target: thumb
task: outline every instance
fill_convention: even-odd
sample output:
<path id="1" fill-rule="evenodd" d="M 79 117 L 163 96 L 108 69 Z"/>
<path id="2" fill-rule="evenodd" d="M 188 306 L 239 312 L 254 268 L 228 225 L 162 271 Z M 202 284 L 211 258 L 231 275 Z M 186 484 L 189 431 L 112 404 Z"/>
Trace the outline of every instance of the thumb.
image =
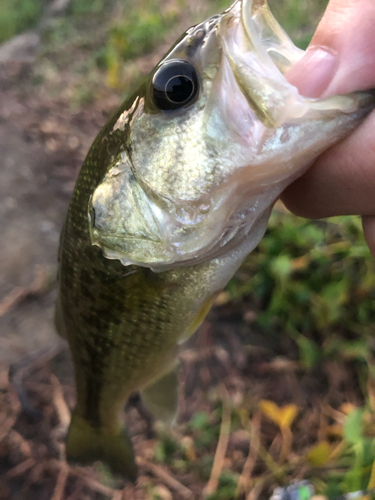
<path id="1" fill-rule="evenodd" d="M 298 87 L 301 93 L 309 97 L 327 96 L 342 93 L 373 88 L 375 83 L 375 0 L 331 0 L 305 55 L 289 72 L 287 76 L 289 81 Z"/>

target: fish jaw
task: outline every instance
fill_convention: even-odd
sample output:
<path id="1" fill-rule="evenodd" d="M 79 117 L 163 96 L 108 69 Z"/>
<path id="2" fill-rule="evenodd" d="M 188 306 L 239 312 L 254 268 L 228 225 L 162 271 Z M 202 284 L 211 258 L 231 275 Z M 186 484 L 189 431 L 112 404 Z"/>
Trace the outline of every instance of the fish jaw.
<path id="1" fill-rule="evenodd" d="M 262 0 L 236 1 L 227 11 L 191 29 L 181 38 L 157 67 L 176 59 L 188 60 L 200 71 L 201 93 L 197 102 L 187 109 L 173 113 L 158 113 L 141 97 L 142 111 L 134 113 L 129 131 L 131 148 L 112 167 L 93 195 L 90 209 L 95 215 L 91 227 L 92 243 L 99 246 L 107 258 L 120 260 L 124 266 L 135 264 L 157 271 L 204 262 L 224 254 L 247 238 L 253 238 L 253 247 L 259 242 L 259 225 L 261 220 L 265 229 L 271 207 L 285 187 L 303 173 L 317 156 L 352 130 L 373 107 L 374 97 L 372 93 L 356 93 L 324 99 L 310 99 L 300 95 L 297 89 L 287 81 L 285 74 L 304 54 L 296 48 L 269 11 L 267 2 Z M 121 116 L 113 130 L 121 126 Z"/>

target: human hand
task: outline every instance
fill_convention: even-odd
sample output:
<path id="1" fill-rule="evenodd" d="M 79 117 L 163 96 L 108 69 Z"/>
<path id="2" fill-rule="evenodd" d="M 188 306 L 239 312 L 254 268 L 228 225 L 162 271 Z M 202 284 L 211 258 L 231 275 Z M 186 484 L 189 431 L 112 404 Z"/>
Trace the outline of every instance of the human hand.
<path id="1" fill-rule="evenodd" d="M 301 94 L 311 97 L 327 96 L 359 90 L 375 88 L 375 0 L 331 0 L 314 36 L 305 56 L 287 75 L 289 81 L 298 87 Z M 311 218 L 318 218 L 336 215 L 361 215 L 365 237 L 371 251 L 375 257 L 375 110 L 359 128 L 354 131 L 348 138 L 330 149 L 316 160 L 308 172 L 286 189 L 282 196 L 282 200 L 291 211 L 300 216 Z"/>

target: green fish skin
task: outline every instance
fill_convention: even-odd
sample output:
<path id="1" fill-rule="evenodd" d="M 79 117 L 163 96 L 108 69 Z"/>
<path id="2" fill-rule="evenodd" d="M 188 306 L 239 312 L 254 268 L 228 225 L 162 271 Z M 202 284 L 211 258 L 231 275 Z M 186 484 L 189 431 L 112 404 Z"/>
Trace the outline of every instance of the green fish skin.
<path id="1" fill-rule="evenodd" d="M 70 463 L 88 464 L 100 459 L 115 473 L 131 481 L 136 481 L 137 471 L 133 451 L 123 423 L 124 403 L 132 391 L 140 390 L 145 403 L 158 417 L 173 423 L 177 409 L 177 355 L 181 345 L 200 325 L 216 296 L 264 234 L 272 206 L 284 188 L 306 170 L 316 156 L 350 132 L 372 110 L 374 101 L 372 93 L 359 93 L 322 100 L 305 99 L 285 79 L 284 74 L 302 55 L 274 19 L 264 0 L 237 2 L 222 15 L 214 17 L 187 31 L 154 69 L 143 84 L 119 109 L 96 138 L 80 171 L 62 233 L 59 256 L 59 296 L 56 307 L 56 327 L 69 343 L 74 363 L 77 400 L 67 438 L 66 455 Z"/>

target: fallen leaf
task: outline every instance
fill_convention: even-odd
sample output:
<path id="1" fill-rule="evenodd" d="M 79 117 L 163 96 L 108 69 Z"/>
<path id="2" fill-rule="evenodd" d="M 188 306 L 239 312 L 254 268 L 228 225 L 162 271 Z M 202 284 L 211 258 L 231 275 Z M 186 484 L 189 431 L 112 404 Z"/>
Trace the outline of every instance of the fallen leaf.
<path id="1" fill-rule="evenodd" d="M 284 405 L 283 407 L 279 407 L 277 404 L 272 401 L 266 400 L 261 400 L 259 405 L 262 412 L 282 429 L 285 428 L 290 428 L 294 420 L 298 414 L 298 408 L 295 404 Z"/>

